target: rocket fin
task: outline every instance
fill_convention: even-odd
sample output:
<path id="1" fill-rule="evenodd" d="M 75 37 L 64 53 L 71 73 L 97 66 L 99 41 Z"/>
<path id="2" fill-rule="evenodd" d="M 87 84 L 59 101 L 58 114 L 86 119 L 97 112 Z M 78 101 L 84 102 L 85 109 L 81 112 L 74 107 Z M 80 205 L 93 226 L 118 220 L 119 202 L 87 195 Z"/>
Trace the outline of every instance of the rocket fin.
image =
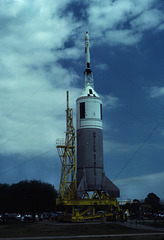
<path id="1" fill-rule="evenodd" d="M 120 191 L 118 187 L 111 181 L 105 176 L 104 181 L 104 190 L 112 197 L 120 197 Z"/>
<path id="2" fill-rule="evenodd" d="M 83 194 L 86 190 L 84 189 L 87 189 L 85 177 L 84 175 L 81 180 L 79 186 L 78 184 L 77 193 L 77 197 L 80 198 L 81 198 Z"/>
<path id="3" fill-rule="evenodd" d="M 80 179 L 80 184 L 78 185 L 77 192 L 77 197 L 81 198 L 83 194 L 86 190 L 87 188 L 86 174 L 85 167 L 83 171 L 83 176 L 81 180 Z"/>

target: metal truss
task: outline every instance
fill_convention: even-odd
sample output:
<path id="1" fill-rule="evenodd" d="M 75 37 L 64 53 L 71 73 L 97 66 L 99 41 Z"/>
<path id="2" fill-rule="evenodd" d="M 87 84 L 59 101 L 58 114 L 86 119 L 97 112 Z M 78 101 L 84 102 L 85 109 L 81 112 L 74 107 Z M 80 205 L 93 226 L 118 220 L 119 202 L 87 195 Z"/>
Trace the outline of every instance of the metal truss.
<path id="1" fill-rule="evenodd" d="M 62 203 L 64 199 L 66 199 L 70 200 L 75 197 L 76 192 L 77 188 L 76 175 L 76 167 L 75 146 L 75 129 L 73 125 L 73 111 L 69 106 L 69 93 L 67 90 L 67 100 L 66 121 L 66 134 L 65 143 L 60 145 L 60 141 L 57 140 L 57 148 L 60 159 L 62 166 L 61 177 L 60 182 L 59 193 L 57 201 L 57 205 Z"/>

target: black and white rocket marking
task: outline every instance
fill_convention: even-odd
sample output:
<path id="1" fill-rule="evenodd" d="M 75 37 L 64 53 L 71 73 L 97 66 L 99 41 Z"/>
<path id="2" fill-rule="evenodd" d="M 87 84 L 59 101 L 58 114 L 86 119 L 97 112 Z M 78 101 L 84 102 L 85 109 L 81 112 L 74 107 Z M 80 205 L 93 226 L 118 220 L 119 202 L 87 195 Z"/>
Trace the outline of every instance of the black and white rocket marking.
<path id="1" fill-rule="evenodd" d="M 108 192 L 112 197 L 119 197 L 119 190 L 106 176 L 105 178 L 103 159 L 103 136 L 102 113 L 102 101 L 101 99 L 94 89 L 94 85 L 93 76 L 90 66 L 89 36 L 87 31 L 86 33 L 85 40 L 86 69 L 84 72 L 84 88 L 76 101 L 76 118 L 77 140 L 77 184 L 78 186 L 77 193 L 80 198 L 84 192 L 89 191 L 99 190 Z"/>

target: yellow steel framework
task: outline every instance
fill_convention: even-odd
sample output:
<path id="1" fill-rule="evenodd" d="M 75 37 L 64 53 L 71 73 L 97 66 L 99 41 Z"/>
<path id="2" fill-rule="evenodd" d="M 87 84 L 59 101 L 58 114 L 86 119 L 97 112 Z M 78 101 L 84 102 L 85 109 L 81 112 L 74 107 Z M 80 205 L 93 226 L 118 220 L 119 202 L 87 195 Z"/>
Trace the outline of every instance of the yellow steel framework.
<path id="1" fill-rule="evenodd" d="M 69 106 L 69 93 L 67 90 L 67 99 L 66 122 L 66 136 L 64 144 L 57 140 L 57 148 L 58 152 L 62 165 L 61 177 L 60 181 L 59 194 L 57 199 L 56 204 L 61 206 L 63 215 L 61 216 L 61 220 L 66 221 L 78 222 L 82 222 L 87 219 L 93 219 L 103 217 L 112 216 L 113 211 L 120 211 L 119 205 L 116 199 L 111 197 L 105 192 L 96 190 L 89 194 L 88 192 L 84 193 L 82 198 L 77 198 L 77 188 L 76 167 L 75 144 L 75 129 L 73 125 L 73 110 Z"/>
<path id="2" fill-rule="evenodd" d="M 90 196 L 88 192 L 85 193 L 81 199 L 75 199 L 71 201 L 66 200 L 62 203 L 66 206 L 72 206 L 72 210 L 71 219 L 72 222 L 82 222 L 85 220 L 89 219 L 93 219 L 105 217 L 112 217 L 114 211 L 118 213 L 120 209 L 119 205 L 116 199 L 109 196 L 106 192 L 98 191 L 95 190 Z M 65 220 L 69 219 L 67 213 L 65 212 L 64 218 Z"/>
<path id="3" fill-rule="evenodd" d="M 59 193 L 57 201 L 57 204 L 62 204 L 65 199 L 66 199 L 70 200 L 75 198 L 77 188 L 76 175 L 76 167 L 75 146 L 75 129 L 73 125 L 73 111 L 69 106 L 69 93 L 67 90 L 67 98 L 66 123 L 66 135 L 65 142 L 66 143 L 62 144 L 57 143 L 57 148 L 58 152 L 62 165 L 61 177 L 60 182 Z"/>

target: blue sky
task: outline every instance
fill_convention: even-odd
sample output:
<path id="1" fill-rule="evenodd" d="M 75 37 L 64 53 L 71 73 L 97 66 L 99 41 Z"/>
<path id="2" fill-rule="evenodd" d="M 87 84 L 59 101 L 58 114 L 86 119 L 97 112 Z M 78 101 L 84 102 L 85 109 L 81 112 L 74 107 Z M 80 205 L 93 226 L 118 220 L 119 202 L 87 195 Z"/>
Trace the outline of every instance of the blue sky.
<path id="1" fill-rule="evenodd" d="M 70 104 L 75 113 L 75 101 L 83 87 L 85 64 L 84 40 L 86 31 L 89 31 L 90 39 L 91 63 L 95 85 L 95 89 L 100 95 L 103 101 L 104 151 L 104 163 L 106 175 L 119 187 L 122 199 L 145 198 L 149 192 L 154 192 L 162 199 L 164 199 L 164 117 L 164 84 L 163 75 L 164 63 L 163 59 L 164 45 L 164 2 L 157 0 L 104 0 L 100 1 L 96 0 L 85 1 L 67 0 L 60 1 L 24 0 L 0 0 L 0 97 L 0 120 L 1 124 L 0 139 L 0 183 L 12 183 L 27 179 L 39 179 L 54 184 L 58 190 L 61 166 L 55 145 L 57 138 L 64 138 L 65 124 L 66 90 L 70 90 Z"/>

